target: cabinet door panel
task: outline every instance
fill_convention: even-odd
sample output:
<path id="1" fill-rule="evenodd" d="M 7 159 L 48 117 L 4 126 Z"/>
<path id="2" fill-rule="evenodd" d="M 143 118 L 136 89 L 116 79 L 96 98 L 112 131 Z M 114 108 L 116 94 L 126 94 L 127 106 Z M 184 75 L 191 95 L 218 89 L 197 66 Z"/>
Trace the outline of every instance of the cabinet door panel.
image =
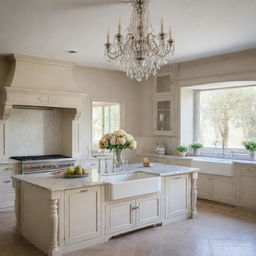
<path id="1" fill-rule="evenodd" d="M 136 223 L 139 227 L 139 225 L 143 225 L 155 222 L 158 220 L 160 220 L 160 196 L 153 196 L 155 197 L 151 197 L 139 199 L 136 200 L 136 206 L 139 207 L 136 211 L 137 219 L 136 217 L 137 223 Z"/>
<path id="2" fill-rule="evenodd" d="M 207 176 L 199 174 L 198 181 L 198 197 L 201 198 L 206 199 L 210 199 L 211 195 L 212 195 L 211 188 L 211 179 Z"/>
<path id="3" fill-rule="evenodd" d="M 189 197 L 188 182 L 188 176 L 186 175 L 179 175 L 181 176 L 170 177 L 166 178 L 166 214 L 165 212 L 166 218 L 181 214 L 188 213 L 189 206 L 189 202 L 188 197 Z"/>
<path id="4" fill-rule="evenodd" d="M 134 212 L 135 202 L 136 201 L 132 200 L 131 201 L 127 201 L 119 203 L 115 203 L 107 205 L 107 233 L 112 233 L 119 232 L 125 230 L 132 229 L 135 225 L 135 214 Z"/>
<path id="5" fill-rule="evenodd" d="M 256 208 L 256 178 L 255 176 L 243 175 L 241 176 L 240 185 L 240 204 L 243 206 L 247 206 Z"/>
<path id="6" fill-rule="evenodd" d="M 100 188 L 98 187 L 93 188 L 83 189 L 68 191 L 65 194 L 65 243 L 72 243 L 76 242 L 83 241 L 96 237 L 100 235 L 100 228 L 99 230 L 100 222 Z"/>
<path id="7" fill-rule="evenodd" d="M 161 75 L 163 76 L 158 76 L 156 77 L 155 92 L 158 93 L 170 93 L 171 91 L 171 82 L 170 75 L 163 75 L 165 76 Z"/>
<path id="8" fill-rule="evenodd" d="M 219 178 L 214 177 L 213 180 L 213 199 L 217 201 L 231 203 L 235 203 L 234 200 L 235 202 L 234 194 L 235 196 L 234 184 L 232 178 L 221 177 Z"/>

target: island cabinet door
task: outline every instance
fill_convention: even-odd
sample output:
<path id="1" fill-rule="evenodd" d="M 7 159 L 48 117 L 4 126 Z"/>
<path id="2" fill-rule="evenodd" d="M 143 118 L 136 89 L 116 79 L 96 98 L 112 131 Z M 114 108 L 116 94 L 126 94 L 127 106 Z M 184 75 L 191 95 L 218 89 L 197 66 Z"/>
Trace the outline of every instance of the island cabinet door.
<path id="1" fill-rule="evenodd" d="M 128 200 L 130 201 L 126 201 L 115 203 L 111 203 L 106 206 L 106 214 L 107 212 L 106 221 L 106 225 L 107 233 L 110 234 L 116 233 L 131 229 L 135 227 L 135 208 L 136 208 L 135 204 L 135 200 Z"/>
<path id="2" fill-rule="evenodd" d="M 189 176 L 187 175 L 180 175 L 178 176 L 166 177 L 165 184 L 165 194 L 166 198 L 165 211 L 165 217 L 168 218 L 179 215 L 184 214 L 188 214 L 189 212 L 190 193 L 189 190 Z"/>
<path id="3" fill-rule="evenodd" d="M 160 212 L 160 195 L 156 195 L 156 196 L 147 197 L 145 198 L 141 198 L 136 200 L 136 216 L 137 214 L 136 221 L 136 225 L 139 226 L 148 225 L 146 224 L 154 223 L 158 221 L 160 221 L 161 217 Z"/>
<path id="4" fill-rule="evenodd" d="M 65 192 L 65 244 L 71 244 L 77 242 L 85 241 L 96 237 L 101 235 L 101 229 L 100 231 L 101 224 L 101 220 L 100 216 L 101 212 L 100 195 L 100 186 L 94 187 L 72 190 Z"/>

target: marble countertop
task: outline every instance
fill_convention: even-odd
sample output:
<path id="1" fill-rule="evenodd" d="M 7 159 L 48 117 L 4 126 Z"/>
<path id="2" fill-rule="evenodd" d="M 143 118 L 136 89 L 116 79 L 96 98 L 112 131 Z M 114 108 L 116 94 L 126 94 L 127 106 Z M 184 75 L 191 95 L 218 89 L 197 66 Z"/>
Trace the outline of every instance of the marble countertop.
<path id="1" fill-rule="evenodd" d="M 176 159 L 184 159 L 197 161 L 216 162 L 224 163 L 245 164 L 256 165 L 256 161 L 246 160 L 233 159 L 223 158 L 212 157 L 196 156 L 184 156 L 186 157 L 175 155 L 161 155 L 154 153 L 147 153 L 145 154 L 140 154 L 140 156 L 151 157 L 167 158 Z"/>
<path id="2" fill-rule="evenodd" d="M 17 164 L 21 162 L 19 161 L 14 159 L 8 158 L 6 159 L 0 159 L 0 164 Z"/>
<path id="3" fill-rule="evenodd" d="M 57 176 L 50 173 L 35 174 L 17 175 L 13 176 L 14 179 L 26 182 L 43 188 L 52 191 L 59 191 L 78 188 L 100 185 L 109 183 L 105 176 L 99 176 L 97 169 L 93 169 L 88 177 L 84 178 L 65 178 L 61 176 Z M 151 167 L 145 167 L 141 164 L 132 164 L 128 166 L 128 170 L 124 173 L 134 172 L 138 171 L 145 172 L 159 176 L 168 176 L 175 175 L 184 174 L 196 172 L 200 169 L 195 168 L 176 166 L 161 164 L 155 164 Z M 117 175 L 122 173 L 116 173 L 113 175 Z"/>
<path id="4" fill-rule="evenodd" d="M 198 172 L 199 170 L 198 168 L 194 168 L 181 166 L 170 165 L 157 163 L 153 163 L 152 167 L 145 167 L 141 164 L 133 164 L 129 165 L 128 170 L 130 169 L 133 171 L 140 171 L 144 172 L 161 176 L 168 176 L 172 175 L 185 174 L 194 172 Z"/>

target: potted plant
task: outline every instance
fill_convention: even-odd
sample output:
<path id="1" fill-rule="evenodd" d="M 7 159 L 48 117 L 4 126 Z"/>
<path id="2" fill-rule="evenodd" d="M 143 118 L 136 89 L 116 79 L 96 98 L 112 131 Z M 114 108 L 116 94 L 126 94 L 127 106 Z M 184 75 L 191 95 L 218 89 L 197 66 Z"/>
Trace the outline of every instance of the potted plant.
<path id="1" fill-rule="evenodd" d="M 107 149 L 111 151 L 113 150 L 114 151 L 114 155 L 115 167 L 119 168 L 122 164 L 122 153 L 124 149 L 131 149 L 131 150 L 136 148 L 137 144 L 134 138 L 131 134 L 129 134 L 122 130 L 118 130 L 110 134 L 105 134 L 101 139 L 99 143 L 99 148 L 102 149 Z"/>
<path id="2" fill-rule="evenodd" d="M 248 140 L 244 142 L 243 143 L 244 147 L 248 150 L 250 151 L 250 160 L 255 161 L 256 159 L 256 140 Z"/>
<path id="3" fill-rule="evenodd" d="M 179 145 L 179 147 L 178 145 L 176 149 L 179 155 L 184 157 L 184 155 L 185 157 L 188 149 L 187 147 L 183 145 Z"/>
<path id="4" fill-rule="evenodd" d="M 199 156 L 200 154 L 200 150 L 203 146 L 201 143 L 195 142 L 191 144 L 190 147 L 193 151 L 192 154 L 194 156 Z"/>

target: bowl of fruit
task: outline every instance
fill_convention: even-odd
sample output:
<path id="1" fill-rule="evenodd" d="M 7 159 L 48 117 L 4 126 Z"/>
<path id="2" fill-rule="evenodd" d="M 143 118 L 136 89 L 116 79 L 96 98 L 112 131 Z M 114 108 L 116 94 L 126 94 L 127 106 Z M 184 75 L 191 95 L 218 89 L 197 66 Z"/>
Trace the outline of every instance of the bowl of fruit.
<path id="1" fill-rule="evenodd" d="M 88 177 L 89 173 L 89 171 L 79 166 L 75 166 L 77 167 L 71 167 L 67 168 L 66 172 L 64 173 L 64 177 L 67 178 L 79 178 Z"/>

